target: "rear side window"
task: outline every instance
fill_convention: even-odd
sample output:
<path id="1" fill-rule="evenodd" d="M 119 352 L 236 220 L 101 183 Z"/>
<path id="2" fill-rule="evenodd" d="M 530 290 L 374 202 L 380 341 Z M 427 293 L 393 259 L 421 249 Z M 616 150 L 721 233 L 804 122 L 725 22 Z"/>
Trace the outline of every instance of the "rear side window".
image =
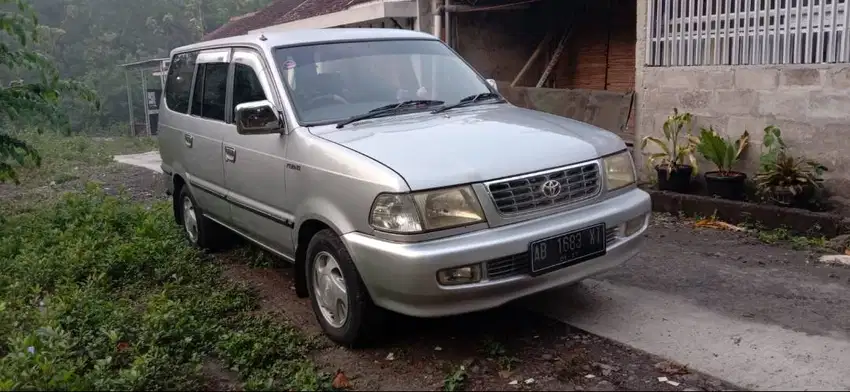
<path id="1" fill-rule="evenodd" d="M 229 63 L 206 63 L 199 66 L 194 90 L 191 114 L 214 120 L 225 121 L 225 114 L 227 90 L 227 78 Z"/>
<path id="2" fill-rule="evenodd" d="M 171 61 L 166 82 L 165 93 L 165 101 L 168 108 L 176 112 L 183 113 L 187 113 L 189 108 L 190 95 L 194 70 L 198 52 L 176 54 Z"/>

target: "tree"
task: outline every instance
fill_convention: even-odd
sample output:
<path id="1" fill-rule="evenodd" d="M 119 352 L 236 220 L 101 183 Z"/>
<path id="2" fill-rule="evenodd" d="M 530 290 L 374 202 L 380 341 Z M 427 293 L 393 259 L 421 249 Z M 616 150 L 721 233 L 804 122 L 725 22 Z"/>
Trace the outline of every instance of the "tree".
<path id="1" fill-rule="evenodd" d="M 167 56 L 172 48 L 199 41 L 204 34 L 214 30 L 234 16 L 257 10 L 269 4 L 271 0 L 26 0 L 38 16 L 40 23 L 49 27 L 41 27 L 39 43 L 31 47 L 52 58 L 62 77 L 85 82 L 95 90 L 104 106 L 95 114 L 85 102 L 63 98 L 62 108 L 69 115 L 74 131 L 95 132 L 111 128 L 127 129 L 123 125 L 127 120 L 127 96 L 124 71 L 117 65 Z M 140 85 L 137 73 L 130 74 L 136 113 L 141 113 L 143 101 L 136 99 Z M 0 82 L 7 72 L 0 66 Z"/>
<path id="2" fill-rule="evenodd" d="M 50 126 L 68 130 L 68 119 L 65 113 L 60 107 L 60 99 L 64 96 L 76 96 L 99 107 L 95 93 L 85 85 L 76 81 L 61 79 L 57 68 L 47 56 L 33 48 L 39 38 L 39 24 L 34 12 L 24 0 L 0 0 L 0 68 L 7 68 L 10 74 L 25 74 L 26 78 L 15 80 L 0 80 L 0 126 L 15 126 L 24 122 L 31 125 L 33 117 L 42 119 Z M 18 176 L 12 163 L 22 165 L 30 161 L 38 165 L 42 161 L 39 153 L 27 143 L 9 134 L 7 130 L 0 128 L 0 182 L 12 181 L 19 184 Z"/>

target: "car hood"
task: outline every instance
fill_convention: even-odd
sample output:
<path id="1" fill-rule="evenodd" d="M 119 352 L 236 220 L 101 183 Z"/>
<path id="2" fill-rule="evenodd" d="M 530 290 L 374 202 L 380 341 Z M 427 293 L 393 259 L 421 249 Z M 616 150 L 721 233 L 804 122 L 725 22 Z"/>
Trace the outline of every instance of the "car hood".
<path id="1" fill-rule="evenodd" d="M 624 141 L 614 134 L 597 127 L 567 118 L 521 108 L 508 104 L 462 108 L 435 115 L 428 112 L 363 121 L 338 129 L 333 125 L 311 128 L 313 134 L 352 149 L 380 162 L 399 173 L 413 191 L 454 185 L 480 182 L 562 166 L 589 160 L 626 149 Z"/>

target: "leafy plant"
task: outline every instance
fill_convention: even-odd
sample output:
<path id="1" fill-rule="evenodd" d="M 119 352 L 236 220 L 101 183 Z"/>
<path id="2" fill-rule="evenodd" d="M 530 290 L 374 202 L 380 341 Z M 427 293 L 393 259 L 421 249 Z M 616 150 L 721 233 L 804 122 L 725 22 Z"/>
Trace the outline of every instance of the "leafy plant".
<path id="1" fill-rule="evenodd" d="M 453 370 L 445 377 L 444 381 L 443 390 L 446 391 L 457 391 L 462 390 L 465 384 L 468 377 L 465 367 L 461 365 L 457 368 Z"/>
<path id="2" fill-rule="evenodd" d="M 829 169 L 815 160 L 792 156 L 789 152 L 786 144 L 782 138 L 780 128 L 771 125 L 765 128 L 763 139 L 759 173 L 754 178 L 760 193 L 764 194 L 772 192 L 778 189 L 785 189 L 795 196 L 799 195 L 809 187 L 815 190 L 822 188 L 822 175 Z"/>
<path id="3" fill-rule="evenodd" d="M 815 161 L 799 157 L 792 156 L 782 149 L 777 154 L 772 164 L 764 169 L 756 175 L 755 180 L 758 187 L 761 191 L 766 191 L 778 188 L 785 189 L 791 192 L 792 195 L 797 195 L 803 191 L 809 186 L 820 189 L 822 180 L 822 174 L 829 169 Z"/>
<path id="4" fill-rule="evenodd" d="M 508 355 L 506 347 L 501 343 L 490 338 L 489 338 L 484 341 L 484 348 L 481 350 L 488 358 L 496 361 L 502 370 L 511 371 L 514 367 L 514 366 L 520 362 L 518 358 Z"/>
<path id="5" fill-rule="evenodd" d="M 761 154 L 759 160 L 760 171 L 767 171 L 775 164 L 778 154 L 786 149 L 786 145 L 781 135 L 781 130 L 777 127 L 773 125 L 768 125 L 764 130 Z"/>
<path id="6" fill-rule="evenodd" d="M 668 175 L 682 166 L 689 165 L 693 168 L 693 174 L 696 174 L 698 170 L 698 164 L 694 153 L 699 140 L 694 137 L 690 134 L 690 128 L 692 121 L 692 115 L 689 113 L 679 113 L 678 109 L 674 108 L 673 113 L 666 120 L 663 126 L 663 139 L 652 136 L 647 136 L 642 139 L 641 144 L 641 149 L 644 150 L 650 142 L 659 147 L 661 152 L 649 154 L 647 164 L 651 166 L 655 166 L 667 169 Z"/>
<path id="7" fill-rule="evenodd" d="M 34 117 L 43 118 L 51 124 L 69 130 L 67 117 L 60 107 L 60 98 L 65 94 L 80 97 L 84 100 L 98 105 L 95 92 L 79 82 L 60 79 L 58 69 L 45 55 L 31 48 L 38 40 L 38 20 L 27 3 L 22 0 L 0 0 L 0 8 L 6 8 L 14 3 L 16 11 L 0 13 L 0 43 L 0 64 L 0 68 L 5 68 L 10 71 L 25 71 L 35 75 L 27 80 L 20 79 L 5 85 L 0 85 L 0 123 L 12 124 L 30 120 Z M 27 163 L 41 164 L 39 152 L 25 142 L 0 130 L 0 182 L 11 181 L 18 184 L 19 180 L 12 163 L 23 165 Z M 13 40 L 16 48 L 12 47 Z"/>
<path id="8" fill-rule="evenodd" d="M 732 172 L 732 167 L 739 159 L 743 151 L 747 148 L 749 141 L 749 134 L 746 130 L 737 140 L 733 141 L 729 138 L 723 138 L 711 127 L 707 128 L 702 128 L 699 141 L 696 147 L 697 151 L 716 166 L 721 176 L 730 176 Z"/>

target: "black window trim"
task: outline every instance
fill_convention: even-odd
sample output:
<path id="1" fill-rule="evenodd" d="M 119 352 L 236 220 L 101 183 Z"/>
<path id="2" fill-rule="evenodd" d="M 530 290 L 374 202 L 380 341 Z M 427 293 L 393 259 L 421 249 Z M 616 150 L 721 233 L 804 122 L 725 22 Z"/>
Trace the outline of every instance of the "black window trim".
<path id="1" fill-rule="evenodd" d="M 235 114 L 232 109 L 233 96 L 234 88 L 235 63 L 232 58 L 233 50 L 231 49 L 231 60 L 228 66 L 227 76 L 226 81 L 226 88 L 227 90 L 225 100 L 225 123 L 230 124 L 235 124 L 234 118 Z"/>

